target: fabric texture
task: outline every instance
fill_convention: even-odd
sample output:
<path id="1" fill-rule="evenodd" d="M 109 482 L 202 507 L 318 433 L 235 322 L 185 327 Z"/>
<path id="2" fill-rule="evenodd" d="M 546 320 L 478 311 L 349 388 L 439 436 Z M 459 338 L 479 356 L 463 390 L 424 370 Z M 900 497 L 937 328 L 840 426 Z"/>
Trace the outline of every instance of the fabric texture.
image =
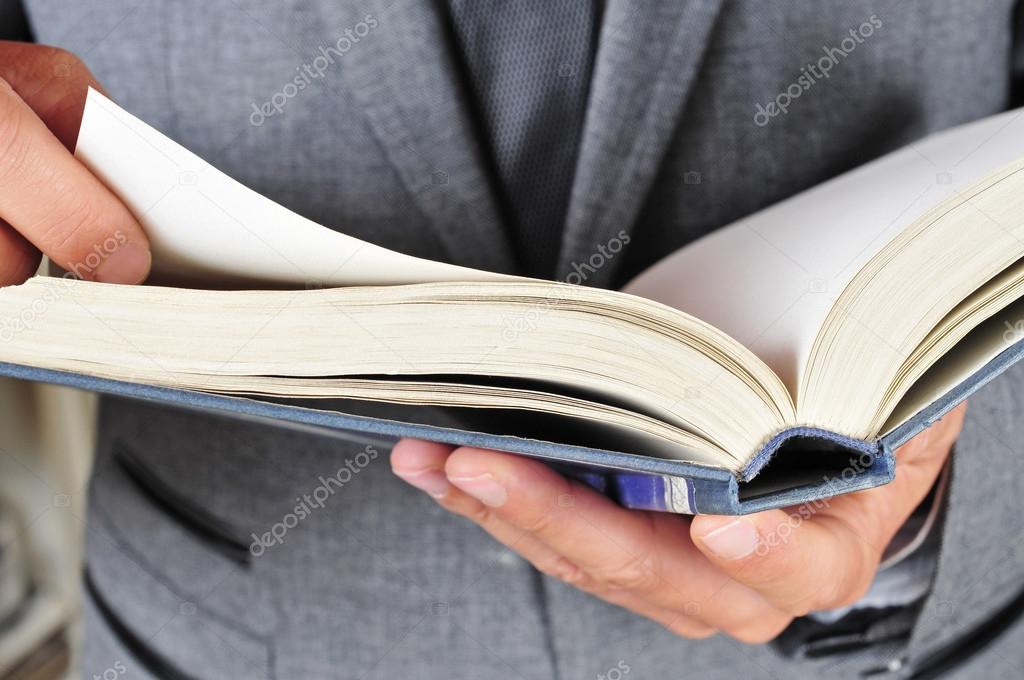
<path id="1" fill-rule="evenodd" d="M 525 274 L 543 278 L 553 277 L 575 169 L 578 144 L 582 131 L 602 4 L 599 0 L 564 3 L 535 0 L 511 3 L 505 0 L 448 0 L 451 21 L 468 80 L 467 89 L 477 108 L 489 156 L 493 160 L 519 260 Z"/>
<path id="2" fill-rule="evenodd" d="M 1024 367 L 1017 366 L 972 398 L 946 496 L 939 557 L 933 587 L 915 617 L 909 638 L 877 638 L 818 657 L 791 658 L 772 646 L 746 646 L 723 636 L 694 642 L 538 573 L 470 523 L 451 516 L 389 474 L 385 452 L 374 444 L 105 399 L 90 500 L 88 562 L 99 604 L 90 605 L 83 676 L 99 674 L 119 661 L 139 674 L 163 662 L 178 668 L 178 677 L 371 678 L 588 678 L 629 667 L 628 677 L 901 677 L 957 659 L 953 677 L 1013 677 L 1024 664 L 1024 623 L 1001 614 L 1024 585 L 1022 530 Z M 677 0 L 645 4 L 608 0 L 602 16 L 583 125 L 555 267 L 557 278 L 575 272 L 586 285 L 617 287 L 665 254 L 734 220 L 936 130 L 1004 110 L 1010 97 L 1013 2 L 905 1 L 900 3 Z M 486 157 L 489 143 L 474 125 L 473 98 L 455 75 L 458 61 L 438 6 L 410 0 L 360 2 L 146 3 L 118 0 L 85 6 L 65 0 L 28 0 L 27 9 L 37 39 L 76 51 L 118 102 L 248 185 L 306 216 L 360 238 L 425 257 L 500 271 L 526 271 Z M 874 14 L 883 25 L 764 126 L 755 122 L 756 104 L 772 101 L 817 60 Z M 126 448 L 162 485 L 141 485 L 115 452 Z M 159 496 L 170 487 L 202 512 L 175 514 Z M 298 519 L 297 497 L 328 494 L 322 506 Z M 244 548 L 277 525 L 287 527 L 256 556 Z M 281 109 L 255 124 L 251 112 L 267 101 Z M 304 63 L 324 67 L 292 89 Z M 343 484 L 336 480 L 348 460 L 360 470 Z M 815 263 L 787 253 L 810 276 Z"/>

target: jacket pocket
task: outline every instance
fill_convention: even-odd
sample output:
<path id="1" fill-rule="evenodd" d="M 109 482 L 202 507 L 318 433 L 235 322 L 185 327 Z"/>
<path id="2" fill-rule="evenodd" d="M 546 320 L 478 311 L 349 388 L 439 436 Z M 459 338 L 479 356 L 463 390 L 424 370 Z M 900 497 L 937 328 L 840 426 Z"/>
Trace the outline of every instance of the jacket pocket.
<path id="1" fill-rule="evenodd" d="M 134 454 L 116 446 L 99 459 L 93 479 L 87 536 L 85 584 L 99 620 L 139 664 L 158 677 L 183 678 L 234 677 L 271 678 L 272 634 L 276 617 L 265 592 L 252 577 L 246 559 L 248 553 L 239 530 L 193 504 L 185 502 Z"/>

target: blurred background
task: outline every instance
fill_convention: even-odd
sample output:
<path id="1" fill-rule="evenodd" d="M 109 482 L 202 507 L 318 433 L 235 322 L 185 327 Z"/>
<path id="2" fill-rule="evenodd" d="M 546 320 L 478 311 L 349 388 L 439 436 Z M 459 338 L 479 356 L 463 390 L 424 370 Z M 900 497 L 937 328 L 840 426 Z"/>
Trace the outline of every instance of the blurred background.
<path id="1" fill-rule="evenodd" d="M 71 678 L 71 656 L 77 637 L 78 601 L 85 506 L 85 493 L 94 440 L 95 396 L 63 388 L 28 383 L 0 378 L 0 503 L 0 677 L 15 679 Z"/>

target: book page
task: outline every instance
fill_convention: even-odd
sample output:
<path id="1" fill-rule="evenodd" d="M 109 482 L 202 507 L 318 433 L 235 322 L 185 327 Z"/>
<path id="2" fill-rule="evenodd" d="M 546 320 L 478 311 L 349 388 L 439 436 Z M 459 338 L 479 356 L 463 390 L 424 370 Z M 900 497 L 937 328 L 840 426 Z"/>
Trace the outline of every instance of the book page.
<path id="1" fill-rule="evenodd" d="M 764 365 L 743 367 L 748 351 L 714 330 L 670 308 L 637 298 L 617 316 L 595 314 L 608 292 L 558 283 L 439 283 L 376 287 L 352 286 L 313 290 L 212 290 L 151 286 L 129 286 L 51 277 L 34 277 L 24 284 L 0 289 L 0 360 L 4 362 L 142 384 L 284 398 L 336 398 L 526 410 L 618 424 L 708 455 L 699 460 L 742 465 L 768 437 L 792 419 L 792 407 L 781 413 L 771 400 L 786 398 L 783 386 L 752 385 L 757 373 L 775 379 Z M 535 325 L 510 334 L 510 320 L 534 315 Z M 18 320 L 42 300 L 46 309 L 24 324 Z M 684 393 L 689 380 L 709 386 L 695 396 Z M 560 288 L 576 294 L 561 298 Z"/>
<path id="2" fill-rule="evenodd" d="M 934 135 L 759 212 L 711 234 L 665 258 L 627 285 L 623 290 L 664 303 L 703 319 L 745 344 L 782 378 L 795 398 L 812 345 L 835 300 L 859 270 L 893 238 L 927 210 L 1000 167 L 1024 156 L 1024 117 L 1018 109 Z"/>
<path id="3" fill-rule="evenodd" d="M 258 284 L 291 287 L 314 287 L 360 285 L 385 285 L 447 281 L 509 281 L 517 278 L 403 255 L 323 227 L 279 205 L 239 183 L 124 110 L 98 92 L 90 88 L 75 155 L 125 203 L 140 222 L 151 241 L 153 256 L 153 279 L 227 286 Z"/>
<path id="4" fill-rule="evenodd" d="M 990 361 L 1024 337 L 1024 300 L 1018 300 L 974 329 L 950 351 L 930 368 L 901 400 L 882 429 L 882 434 L 888 434 L 981 369 Z"/>

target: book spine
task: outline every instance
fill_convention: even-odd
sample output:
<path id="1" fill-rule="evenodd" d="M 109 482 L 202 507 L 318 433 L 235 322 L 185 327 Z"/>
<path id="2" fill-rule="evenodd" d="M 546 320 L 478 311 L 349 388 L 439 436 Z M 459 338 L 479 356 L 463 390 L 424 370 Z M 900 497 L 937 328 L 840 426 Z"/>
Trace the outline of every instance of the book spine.
<path id="1" fill-rule="evenodd" d="M 648 510 L 686 514 L 696 514 L 694 481 L 687 478 L 656 475 L 617 473 L 612 476 L 609 492 L 623 507 L 640 510 Z"/>

